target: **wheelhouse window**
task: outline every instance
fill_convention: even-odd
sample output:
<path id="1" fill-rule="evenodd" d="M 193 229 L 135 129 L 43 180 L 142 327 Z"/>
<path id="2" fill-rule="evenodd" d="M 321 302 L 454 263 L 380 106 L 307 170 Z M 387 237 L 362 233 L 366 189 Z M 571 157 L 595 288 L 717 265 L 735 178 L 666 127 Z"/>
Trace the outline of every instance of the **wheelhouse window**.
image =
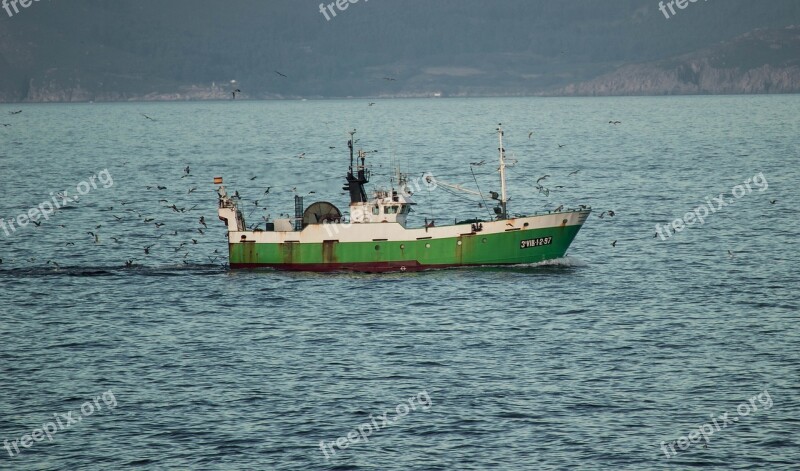
<path id="1" fill-rule="evenodd" d="M 385 206 L 384 209 L 384 214 L 397 214 L 398 212 L 399 207 L 397 206 Z"/>
<path id="2" fill-rule="evenodd" d="M 380 208 L 378 206 L 374 206 L 372 209 L 373 216 L 374 215 L 379 215 L 380 213 Z"/>

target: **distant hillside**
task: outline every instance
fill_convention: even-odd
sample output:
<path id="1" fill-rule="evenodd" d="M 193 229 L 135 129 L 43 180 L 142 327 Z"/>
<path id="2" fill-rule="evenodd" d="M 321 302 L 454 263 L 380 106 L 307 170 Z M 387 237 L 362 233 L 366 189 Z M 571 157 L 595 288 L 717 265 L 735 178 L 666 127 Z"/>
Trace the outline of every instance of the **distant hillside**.
<path id="1" fill-rule="evenodd" d="M 632 94 L 797 92 L 796 68 L 797 38 L 786 26 L 800 23 L 800 2 L 796 0 L 697 2 L 668 20 L 658 9 L 658 2 L 635 0 L 600 2 L 593 0 L 378 0 L 357 2 L 328 22 L 319 11 L 319 0 L 146 0 L 126 1 L 90 0 L 40 0 L 10 18 L 0 9 L 0 102 L 40 102 L 231 99 L 231 90 L 242 89 L 241 99 L 355 97 L 478 96 L 553 94 Z M 750 38 L 740 36 L 758 29 Z"/>
<path id="2" fill-rule="evenodd" d="M 633 65 L 625 65 L 613 72 L 588 81 L 561 88 L 546 94 L 559 95 L 599 96 L 606 95 L 661 95 L 795 93 L 800 92 L 800 26 L 791 26 L 780 30 L 757 30 L 711 48 L 665 60 Z"/>

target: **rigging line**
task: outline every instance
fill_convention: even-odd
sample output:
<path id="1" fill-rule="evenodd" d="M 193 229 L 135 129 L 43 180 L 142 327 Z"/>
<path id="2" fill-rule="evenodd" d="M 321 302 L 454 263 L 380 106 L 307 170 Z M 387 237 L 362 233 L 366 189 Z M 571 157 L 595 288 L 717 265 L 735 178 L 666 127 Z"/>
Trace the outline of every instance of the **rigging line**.
<path id="1" fill-rule="evenodd" d="M 471 165 L 470 171 L 471 170 L 473 177 L 477 187 L 485 208 L 486 208 L 489 215 L 490 219 L 493 217 L 490 211 L 489 210 L 484 197 L 478 183 L 478 182 Z"/>
<path id="2" fill-rule="evenodd" d="M 459 199 L 473 203 L 476 201 L 469 198 L 450 189 L 443 187 L 441 187 L 442 190 L 451 195 Z"/>

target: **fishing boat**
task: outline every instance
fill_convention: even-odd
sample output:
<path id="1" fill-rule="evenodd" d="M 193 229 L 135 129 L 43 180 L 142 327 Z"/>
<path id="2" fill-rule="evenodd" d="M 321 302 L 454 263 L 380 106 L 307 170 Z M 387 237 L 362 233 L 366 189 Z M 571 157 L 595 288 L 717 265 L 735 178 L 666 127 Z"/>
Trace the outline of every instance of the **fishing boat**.
<path id="1" fill-rule="evenodd" d="M 351 132 L 348 143 L 350 162 L 344 189 L 350 196 L 349 213 L 346 217 L 334 204 L 323 201 L 304 207 L 302 197 L 295 196 L 294 218 L 275 219 L 262 229 L 249 230 L 239 206 L 239 198 L 228 194 L 221 177 L 215 178 L 219 200 L 219 219 L 227 225 L 230 269 L 270 269 L 318 272 L 343 271 L 366 272 L 406 272 L 457 267 L 494 266 L 508 266 L 537 263 L 563 257 L 591 212 L 588 206 L 540 213 L 529 216 L 516 214 L 509 217 L 506 178 L 506 154 L 503 144 L 503 129 L 498 127 L 501 192 L 491 195 L 498 203 L 490 220 L 470 220 L 439 226 L 427 221 L 422 227 L 407 227 L 408 216 L 415 204 L 401 177 L 390 190 L 378 190 L 368 199 L 366 187 L 371 175 L 366 163 L 367 153 L 363 149 L 356 151 L 355 131 Z"/>

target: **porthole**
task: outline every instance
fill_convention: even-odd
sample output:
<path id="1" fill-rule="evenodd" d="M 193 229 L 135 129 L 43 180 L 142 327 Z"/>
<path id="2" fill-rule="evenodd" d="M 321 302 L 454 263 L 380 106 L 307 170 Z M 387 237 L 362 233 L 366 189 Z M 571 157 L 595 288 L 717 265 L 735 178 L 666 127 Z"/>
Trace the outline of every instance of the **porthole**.
<path id="1" fill-rule="evenodd" d="M 457 241 L 457 245 L 460 246 L 462 245 L 462 241 L 458 240 L 460 241 Z"/>
<path id="2" fill-rule="evenodd" d="M 375 248 L 376 251 L 379 251 L 380 250 L 380 246 L 378 245 L 376 245 Z"/>
<path id="3" fill-rule="evenodd" d="M 431 244 L 430 243 L 426 243 L 425 247 L 428 249 L 432 248 L 431 247 Z"/>
<path id="4" fill-rule="evenodd" d="M 401 244 L 400 247 L 401 250 L 405 250 L 405 245 L 403 244 Z"/>
<path id="5" fill-rule="evenodd" d="M 488 241 L 488 239 L 487 238 L 483 238 L 482 241 L 482 243 L 487 243 Z"/>
<path id="6" fill-rule="evenodd" d="M 529 223 L 525 222 L 527 223 L 524 223 L 523 227 L 527 228 L 528 226 L 529 228 Z"/>

